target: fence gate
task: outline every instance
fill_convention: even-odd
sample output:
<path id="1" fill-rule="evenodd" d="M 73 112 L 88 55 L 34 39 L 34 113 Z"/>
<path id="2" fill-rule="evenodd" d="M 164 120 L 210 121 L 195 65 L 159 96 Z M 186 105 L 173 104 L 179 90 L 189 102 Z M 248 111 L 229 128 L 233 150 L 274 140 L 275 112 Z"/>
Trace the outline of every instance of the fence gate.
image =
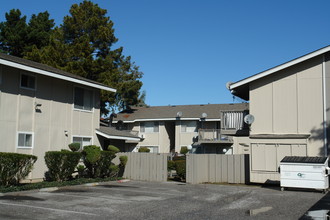
<path id="1" fill-rule="evenodd" d="M 163 182 L 167 181 L 167 158 L 168 154 L 144 153 L 136 153 L 130 152 L 128 153 L 118 153 L 116 158 L 112 161 L 116 164 L 119 164 L 119 157 L 123 155 L 128 156 L 128 161 L 126 165 L 123 177 L 134 180 L 150 181 L 154 181 Z"/>
<path id="2" fill-rule="evenodd" d="M 235 183 L 244 184 L 249 183 L 249 155 L 234 155 L 212 154 L 188 154 L 186 158 L 186 182 L 189 183 L 194 184 L 210 182 L 227 183 Z"/>

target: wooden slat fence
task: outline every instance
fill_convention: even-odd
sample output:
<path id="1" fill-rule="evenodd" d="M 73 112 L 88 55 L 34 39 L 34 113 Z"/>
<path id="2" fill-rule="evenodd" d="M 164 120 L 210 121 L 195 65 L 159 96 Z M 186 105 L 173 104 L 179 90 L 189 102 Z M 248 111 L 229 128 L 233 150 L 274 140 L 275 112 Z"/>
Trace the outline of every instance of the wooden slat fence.
<path id="1" fill-rule="evenodd" d="M 188 154 L 186 160 L 186 182 L 189 183 L 194 184 L 210 182 L 227 183 L 235 183 L 244 184 L 249 182 L 249 159 L 248 155 L 234 155 L 212 154 Z"/>
<path id="2" fill-rule="evenodd" d="M 128 161 L 124 173 L 123 177 L 134 180 L 151 181 L 166 182 L 168 173 L 167 170 L 167 158 L 168 154 L 144 153 L 136 153 L 130 152 L 128 153 L 118 153 L 116 158 L 112 161 L 116 164 L 120 163 L 119 162 L 119 157 L 123 155 L 128 156 Z"/>

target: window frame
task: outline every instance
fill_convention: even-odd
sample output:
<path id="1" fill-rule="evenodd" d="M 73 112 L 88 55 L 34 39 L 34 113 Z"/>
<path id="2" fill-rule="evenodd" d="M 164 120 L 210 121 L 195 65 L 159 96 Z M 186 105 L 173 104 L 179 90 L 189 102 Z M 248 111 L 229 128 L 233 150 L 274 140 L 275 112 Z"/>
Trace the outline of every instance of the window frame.
<path id="1" fill-rule="evenodd" d="M 139 127 L 140 125 L 140 133 L 147 134 L 145 133 L 150 133 L 150 134 L 154 133 L 158 133 L 160 132 L 160 128 L 159 130 L 160 123 L 157 121 L 143 121 L 145 122 L 140 122 Z M 146 131 L 146 127 L 145 124 L 147 123 L 153 123 L 153 130 L 152 132 L 148 131 Z"/>
<path id="2" fill-rule="evenodd" d="M 198 131 L 198 122 L 196 121 L 191 120 L 187 121 L 181 121 L 180 124 L 180 133 L 197 133 Z M 195 126 L 194 131 L 187 131 L 187 126 L 188 128 L 187 124 L 183 124 L 183 123 L 187 123 L 189 122 L 194 122 L 195 124 Z M 185 131 L 183 131 L 183 128 L 185 128 Z"/>
<path id="3" fill-rule="evenodd" d="M 95 97 L 94 90 L 85 88 L 84 87 L 74 86 L 73 89 L 73 108 L 75 111 L 90 112 L 94 112 L 94 102 Z M 84 95 L 85 93 L 85 91 L 87 91 L 91 92 L 91 108 L 90 110 L 84 109 L 84 106 L 86 105 L 83 104 L 83 109 L 79 108 L 77 108 L 75 102 L 76 95 L 76 91 L 77 87 L 78 89 L 82 89 L 84 92 Z M 85 95 L 84 96 L 83 94 L 83 102 L 84 102 Z"/>
<path id="4" fill-rule="evenodd" d="M 34 147 L 34 132 L 20 131 L 17 132 L 16 141 L 16 147 L 20 149 L 33 149 Z M 26 139 L 26 135 L 31 135 L 31 146 L 19 146 L 19 138 L 20 134 L 24 134 L 25 136 L 24 141 L 24 143 Z"/>
<path id="5" fill-rule="evenodd" d="M 33 74 L 25 72 L 20 72 L 20 88 L 28 90 L 35 91 L 37 90 L 37 76 Z M 34 88 L 23 86 L 22 85 L 22 77 L 23 75 L 34 78 Z"/>

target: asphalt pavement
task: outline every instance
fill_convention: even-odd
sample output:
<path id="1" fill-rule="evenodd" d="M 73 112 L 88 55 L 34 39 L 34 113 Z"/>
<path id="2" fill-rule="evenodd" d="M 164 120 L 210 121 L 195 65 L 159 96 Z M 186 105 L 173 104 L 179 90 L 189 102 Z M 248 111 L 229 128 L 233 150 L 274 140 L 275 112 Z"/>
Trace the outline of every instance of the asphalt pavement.
<path id="1" fill-rule="evenodd" d="M 329 201 L 330 195 L 325 195 L 318 191 L 289 189 L 283 192 L 277 186 L 235 185 L 201 184 L 195 185 L 173 182 L 162 183 L 152 182 L 130 181 L 128 182 L 108 182 L 104 183 L 65 187 L 31 191 L 0 194 L 0 219 L 68 219 L 72 220 L 79 219 L 162 219 L 168 220 L 173 219 L 177 220 L 184 219 L 194 220 L 207 219 L 309 219 L 306 213 L 319 215 L 323 213 L 312 211 L 326 210 L 328 206 L 321 206 Z"/>

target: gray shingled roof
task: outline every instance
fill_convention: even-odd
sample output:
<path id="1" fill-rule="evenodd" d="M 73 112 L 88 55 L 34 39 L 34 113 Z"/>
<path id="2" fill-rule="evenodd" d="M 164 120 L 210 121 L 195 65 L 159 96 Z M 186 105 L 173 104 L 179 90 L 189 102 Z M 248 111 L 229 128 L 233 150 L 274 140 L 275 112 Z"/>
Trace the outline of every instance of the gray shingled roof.
<path id="1" fill-rule="evenodd" d="M 0 53 L 0 59 L 12 62 L 23 65 L 29 67 L 35 68 L 49 72 L 64 76 L 79 80 L 94 84 L 110 88 L 108 86 L 98 82 L 70 73 L 44 64 L 39 63 L 29 60 L 13 56 L 2 53 Z"/>
<path id="2" fill-rule="evenodd" d="M 115 128 L 114 127 L 100 126 L 100 128 L 99 129 L 95 129 L 101 132 L 110 136 L 114 136 L 126 138 L 124 137 L 135 138 L 141 139 L 140 138 L 140 137 L 133 134 L 127 131 L 118 130 Z"/>
<path id="3" fill-rule="evenodd" d="M 150 119 L 171 119 L 176 118 L 178 112 L 182 112 L 182 116 L 181 119 L 188 118 L 201 118 L 203 113 L 206 113 L 207 115 L 206 119 L 220 119 L 220 111 L 239 111 L 248 110 L 250 104 L 246 103 L 239 103 L 237 104 L 216 104 L 194 105 L 188 105 L 166 106 L 144 107 L 131 107 L 131 109 L 125 110 L 117 114 L 117 117 L 113 119 L 115 123 L 120 120 L 125 121 L 143 120 Z"/>

